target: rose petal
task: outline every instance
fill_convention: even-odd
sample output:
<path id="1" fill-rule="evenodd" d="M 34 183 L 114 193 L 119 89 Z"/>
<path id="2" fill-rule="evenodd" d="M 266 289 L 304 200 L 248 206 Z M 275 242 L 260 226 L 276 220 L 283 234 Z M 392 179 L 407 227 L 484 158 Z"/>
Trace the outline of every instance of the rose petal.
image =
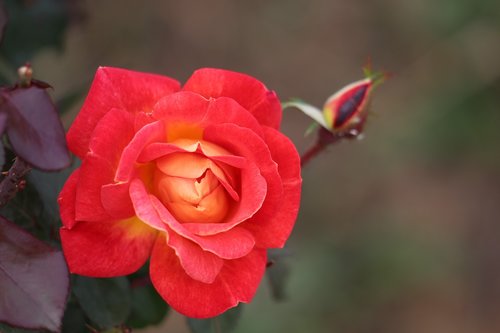
<path id="1" fill-rule="evenodd" d="M 102 186 L 101 191 L 101 201 L 102 205 L 107 213 L 111 216 L 116 219 L 123 219 L 128 218 L 136 214 L 130 197 L 129 190 L 130 184 L 128 181 L 123 183 L 119 183 L 109 184 Z"/>
<path id="2" fill-rule="evenodd" d="M 129 190 L 130 192 L 130 197 L 137 215 L 143 222 L 147 224 L 151 227 L 160 230 L 165 231 L 166 227 L 164 222 L 159 216 L 151 201 L 151 197 L 147 191 L 145 186 L 143 182 L 139 179 L 135 179 L 131 182 Z"/>
<path id="3" fill-rule="evenodd" d="M 112 183 L 114 176 L 114 170 L 107 159 L 89 152 L 82 162 L 80 169 L 80 176 L 76 190 L 75 213 L 75 217 L 77 221 L 93 221 L 108 220 L 112 219 L 103 206 L 101 200 L 101 187 L 106 184 Z"/>
<path id="4" fill-rule="evenodd" d="M 147 163 L 155 160 L 166 155 L 177 152 L 188 152 L 188 151 L 176 145 L 171 143 L 159 142 L 153 142 L 144 148 L 140 154 L 137 160 L 140 163 Z"/>
<path id="5" fill-rule="evenodd" d="M 238 102 L 241 106 L 249 111 L 263 125 L 279 128 L 281 120 L 282 112 L 280 104 L 275 94 L 269 91 L 262 82 L 248 75 L 240 73 L 218 69 L 207 68 L 196 70 L 183 87 L 182 90 L 196 92 L 207 98 L 229 97 Z"/>
<path id="6" fill-rule="evenodd" d="M 72 229 L 74 225 L 76 225 L 75 215 L 75 211 L 76 191 L 79 179 L 80 169 L 76 169 L 68 178 L 61 191 L 58 198 L 58 202 L 60 209 L 60 214 L 63 225 L 68 229 Z"/>
<path id="7" fill-rule="evenodd" d="M 155 103 L 162 97 L 179 90 L 180 86 L 178 82 L 170 78 L 153 74 L 137 72 L 123 69 L 106 67 L 100 67 L 97 71 L 88 95 L 81 110 L 67 134 L 68 145 L 72 152 L 79 157 L 83 158 L 88 149 L 90 139 L 93 131 L 100 119 L 108 112 L 114 108 L 125 110 L 132 113 L 145 112 L 150 112 Z"/>
<path id="8" fill-rule="evenodd" d="M 282 109 L 281 104 L 278 97 L 274 91 L 268 91 L 265 97 L 259 102 L 249 110 L 254 116 L 262 125 L 271 127 L 279 130 L 281 122 L 282 113 Z M 270 114 L 275 116 L 271 116 L 272 119 L 268 119 Z"/>
<path id="9" fill-rule="evenodd" d="M 134 125 L 134 132 L 138 131 L 145 126 L 155 121 L 157 120 L 153 118 L 152 113 L 153 112 L 144 113 L 146 112 L 140 112 L 135 114 Z"/>
<path id="10" fill-rule="evenodd" d="M 168 245 L 174 249 L 180 261 L 182 267 L 189 276 L 195 280 L 205 283 L 212 283 L 219 273 L 223 265 L 224 261 L 212 253 L 202 250 L 198 245 L 191 241 L 176 234 L 175 232 L 168 233 Z"/>
<path id="11" fill-rule="evenodd" d="M 163 141 L 166 139 L 165 134 L 165 123 L 158 121 L 147 125 L 137 132 L 126 148 L 123 151 L 116 172 L 115 180 L 118 182 L 125 182 L 129 181 L 136 167 L 136 162 L 142 150 L 148 145 L 156 141 Z"/>
<path id="12" fill-rule="evenodd" d="M 251 233 L 250 234 L 246 229 L 235 227 L 223 233 L 206 236 L 199 236 L 195 235 L 185 228 L 185 224 L 179 223 L 156 197 L 150 196 L 151 202 L 161 220 L 167 224 L 172 231 L 196 243 L 204 250 L 211 252 L 224 259 L 234 259 L 247 255 L 254 247 L 255 241 Z"/>
<path id="13" fill-rule="evenodd" d="M 183 91 L 166 96 L 158 101 L 153 108 L 153 118 L 160 120 L 166 120 L 170 123 L 197 124 L 201 122 L 207 111 L 209 104 L 209 100 L 198 94 L 190 92 L 181 92 Z M 169 141 L 172 141 L 176 138 L 169 137 Z"/>
<path id="14" fill-rule="evenodd" d="M 108 160 L 111 165 L 115 166 L 117 165 L 123 150 L 134 136 L 134 118 L 132 114 L 118 109 L 113 109 L 106 113 L 99 122 L 94 130 L 89 143 L 89 149 L 94 155 L 98 155 Z"/>
<path id="15" fill-rule="evenodd" d="M 94 277 L 111 277 L 131 274 L 141 267 L 149 257 L 157 234 L 155 230 L 150 228 L 136 218 L 131 219 L 105 222 L 80 222 L 70 230 L 65 227 L 61 228 L 60 232 L 63 251 L 71 273 Z"/>
<path id="16" fill-rule="evenodd" d="M 208 124 L 214 124 L 231 123 L 239 126 L 248 128 L 260 136 L 263 136 L 261 126 L 255 117 L 233 99 L 226 97 L 218 97 L 220 98 L 210 100 L 209 106 L 206 114 L 203 119 L 203 123 Z"/>
<path id="17" fill-rule="evenodd" d="M 165 120 L 169 124 L 169 136 L 168 141 L 172 141 L 178 138 L 194 138 L 198 137 L 200 133 L 195 130 L 193 136 L 189 132 L 190 128 L 189 124 L 194 125 L 198 125 L 202 128 L 210 124 L 232 123 L 242 127 L 249 128 L 260 136 L 263 136 L 261 126 L 253 115 L 234 100 L 227 97 L 205 99 L 202 95 L 187 91 L 183 91 L 167 96 L 161 99 L 154 107 L 153 116 L 159 120 Z M 187 130 L 184 130 L 182 125 L 186 126 Z M 175 133 L 180 130 L 183 133 Z"/>
<path id="18" fill-rule="evenodd" d="M 211 160 L 200 154 L 184 152 L 170 155 L 158 160 L 156 164 L 158 169 L 159 170 L 166 175 L 177 177 L 195 179 L 203 175 L 204 172 L 208 169 L 212 169 L 214 173 L 221 174 L 222 172 L 218 166 L 213 162 Z"/>
<path id="19" fill-rule="evenodd" d="M 273 158 L 278 164 L 278 169 L 282 178 L 283 190 L 283 198 L 279 204 L 279 208 L 273 218 L 267 219 L 258 218 L 258 215 L 245 225 L 253 234 L 256 238 L 258 247 L 271 248 L 279 248 L 283 247 L 293 228 L 298 213 L 300 202 L 301 185 L 302 181 L 300 171 L 300 158 L 293 143 L 285 136 L 277 130 L 267 127 L 265 130 L 265 137 Z"/>
<path id="20" fill-rule="evenodd" d="M 209 284 L 194 280 L 185 272 L 173 250 L 159 237 L 153 249 L 150 266 L 150 273 L 153 284 L 160 294 L 172 308 L 184 315 L 194 318 L 206 318 L 215 316 L 236 305 L 240 302 L 248 302 L 252 299 L 263 276 L 267 259 L 265 250 L 255 249 L 246 256 L 239 259 L 225 261 L 224 265 L 214 282 Z"/>
<path id="21" fill-rule="evenodd" d="M 224 149 L 204 140 L 182 139 L 178 139 L 172 142 L 154 142 L 145 147 L 138 158 L 138 162 L 145 163 L 152 161 L 160 157 L 176 152 L 196 152 L 210 158 L 217 157 L 227 157 L 226 164 L 240 168 L 244 167 L 246 162 L 244 158 L 237 156 L 231 155 L 231 153 Z"/>

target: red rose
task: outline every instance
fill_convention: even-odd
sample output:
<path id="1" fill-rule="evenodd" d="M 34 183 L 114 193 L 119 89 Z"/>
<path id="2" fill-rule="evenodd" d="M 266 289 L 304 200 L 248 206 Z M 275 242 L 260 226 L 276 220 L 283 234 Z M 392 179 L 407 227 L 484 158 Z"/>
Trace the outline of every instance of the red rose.
<path id="1" fill-rule="evenodd" d="M 293 227 L 299 206 L 301 182 L 299 157 L 293 144 L 278 130 L 282 114 L 278 98 L 259 81 L 247 75 L 218 69 L 202 69 L 195 72 L 181 90 L 178 82 L 166 77 L 114 68 L 99 68 L 88 96 L 67 136 L 69 148 L 82 160 L 81 167 L 70 176 L 59 197 L 63 226 L 60 231 L 63 249 L 71 272 L 92 277 L 112 277 L 133 273 L 150 258 L 150 277 L 159 294 L 177 311 L 190 317 L 204 318 L 217 315 L 241 302 L 250 302 L 266 269 L 266 248 L 282 248 Z"/>

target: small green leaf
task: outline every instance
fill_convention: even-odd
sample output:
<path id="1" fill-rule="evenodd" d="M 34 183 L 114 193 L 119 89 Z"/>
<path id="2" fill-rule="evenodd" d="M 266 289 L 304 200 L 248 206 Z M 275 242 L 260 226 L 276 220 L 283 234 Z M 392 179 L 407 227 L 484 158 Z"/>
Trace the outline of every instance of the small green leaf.
<path id="1" fill-rule="evenodd" d="M 135 287 L 131 289 L 132 303 L 132 307 L 130 315 L 127 321 L 127 325 L 136 328 L 142 328 L 150 325 L 154 325 L 160 323 L 167 313 L 168 309 L 168 306 L 164 300 L 158 294 L 152 285 Z"/>
<path id="2" fill-rule="evenodd" d="M 330 131 L 331 129 L 326 122 L 323 115 L 322 111 L 314 106 L 297 99 L 288 101 L 282 104 L 282 109 L 291 108 L 297 108 L 305 114 L 314 120 L 320 125 L 326 129 Z"/>
<path id="3" fill-rule="evenodd" d="M 123 324 L 130 312 L 131 306 L 131 298 L 128 280 L 124 277 L 103 279 L 91 278 L 75 275 L 73 282 L 73 291 L 80 305 L 87 316 L 95 325 L 102 329 L 108 329 Z"/>
<path id="4" fill-rule="evenodd" d="M 242 306 L 240 305 L 235 307 L 216 317 L 211 318 L 207 319 L 201 319 L 187 318 L 188 325 L 192 333 L 229 333 L 233 331 L 236 327 L 239 319 L 240 319 L 242 311 Z"/>

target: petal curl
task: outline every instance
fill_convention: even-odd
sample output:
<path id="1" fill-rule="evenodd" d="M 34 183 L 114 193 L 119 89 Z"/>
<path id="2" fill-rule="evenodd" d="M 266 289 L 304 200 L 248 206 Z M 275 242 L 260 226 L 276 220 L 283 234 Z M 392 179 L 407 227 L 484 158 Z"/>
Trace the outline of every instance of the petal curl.
<path id="1" fill-rule="evenodd" d="M 136 213 L 139 218 L 145 223 L 149 225 L 149 226 L 158 230 L 166 231 L 166 226 L 164 222 L 160 217 L 154 207 L 151 201 L 152 196 L 148 193 L 144 184 L 140 179 L 134 179 L 131 183 L 129 188 L 130 194 L 131 199 Z"/>
<path id="2" fill-rule="evenodd" d="M 214 282 L 209 284 L 194 280 L 185 272 L 173 250 L 162 241 L 159 237 L 153 249 L 150 266 L 150 274 L 153 284 L 159 293 L 172 308 L 184 315 L 194 318 L 206 318 L 218 315 L 241 302 L 249 302 L 253 297 L 263 276 L 267 259 L 265 250 L 255 249 L 246 256 L 239 259 L 225 261 L 221 270 Z"/>
<path id="3" fill-rule="evenodd" d="M 164 141 L 166 137 L 165 125 L 162 121 L 157 121 L 147 125 L 137 132 L 131 141 L 123 151 L 116 172 L 115 180 L 118 182 L 125 182 L 129 181 L 134 173 L 136 166 L 136 162 L 140 154 L 145 147 L 153 142 L 160 141 Z"/>
<path id="4" fill-rule="evenodd" d="M 282 112 L 280 103 L 275 93 L 268 90 L 263 83 L 251 76 L 244 74 L 221 69 L 206 68 L 195 71 L 182 88 L 185 91 L 192 91 L 198 93 L 207 98 L 229 97 L 235 100 L 252 114 L 258 120 L 260 124 L 272 127 L 278 129 L 281 122 Z"/>
<path id="5" fill-rule="evenodd" d="M 178 235 L 174 232 L 168 233 L 168 245 L 174 249 L 185 272 L 193 279 L 205 283 L 211 283 L 215 280 L 223 265 L 224 261 L 213 253 L 202 250 L 198 245 L 191 241 Z"/>
<path id="6" fill-rule="evenodd" d="M 88 95 L 78 115 L 74 121 L 67 135 L 68 145 L 72 152 L 79 157 L 83 158 L 88 149 L 89 144 L 93 130 L 101 118 L 113 108 L 121 109 L 131 113 L 146 112 L 150 112 L 155 103 L 162 97 L 179 90 L 180 84 L 171 78 L 154 74 L 144 73 L 117 68 L 107 67 L 99 67 L 93 81 Z"/>
<path id="7" fill-rule="evenodd" d="M 267 248 L 279 248 L 283 247 L 293 228 L 299 210 L 302 180 L 300 166 L 300 157 L 294 145 L 288 138 L 278 131 L 269 127 L 265 127 L 265 138 L 271 152 L 272 157 L 278 165 L 278 170 L 282 179 L 283 189 L 283 197 L 279 204 L 279 208 L 274 216 L 268 219 L 255 218 L 244 225 L 249 229 L 255 237 L 257 242 L 257 246 Z"/>
<path id="8" fill-rule="evenodd" d="M 60 229 L 60 233 L 63 251 L 71 273 L 94 277 L 111 277 L 131 274 L 140 268 L 150 256 L 153 245 L 158 232 L 150 228 L 136 218 L 131 219 L 103 222 L 80 222 L 70 230 L 65 227 Z"/>

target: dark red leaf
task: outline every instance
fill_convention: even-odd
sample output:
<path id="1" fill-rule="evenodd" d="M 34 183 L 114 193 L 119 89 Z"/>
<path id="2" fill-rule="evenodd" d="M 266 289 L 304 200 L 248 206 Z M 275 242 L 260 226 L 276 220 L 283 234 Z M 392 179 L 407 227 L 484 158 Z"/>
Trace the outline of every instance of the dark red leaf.
<path id="1" fill-rule="evenodd" d="M 59 170 L 69 166 L 70 162 L 70 158 L 66 145 L 65 134 L 56 109 L 49 96 L 45 90 L 34 85 L 28 88 L 19 88 L 7 90 L 2 90 L 1 95 L 4 102 L 2 109 L 7 111 L 8 116 L 7 133 L 10 141 L 16 154 L 36 168 L 48 171 Z"/>
<path id="2" fill-rule="evenodd" d="M 59 331 L 69 290 L 69 275 L 62 253 L 41 242 L 8 220 L 0 216 L 0 321 L 13 326 L 31 329 L 45 329 L 51 331 Z"/>

